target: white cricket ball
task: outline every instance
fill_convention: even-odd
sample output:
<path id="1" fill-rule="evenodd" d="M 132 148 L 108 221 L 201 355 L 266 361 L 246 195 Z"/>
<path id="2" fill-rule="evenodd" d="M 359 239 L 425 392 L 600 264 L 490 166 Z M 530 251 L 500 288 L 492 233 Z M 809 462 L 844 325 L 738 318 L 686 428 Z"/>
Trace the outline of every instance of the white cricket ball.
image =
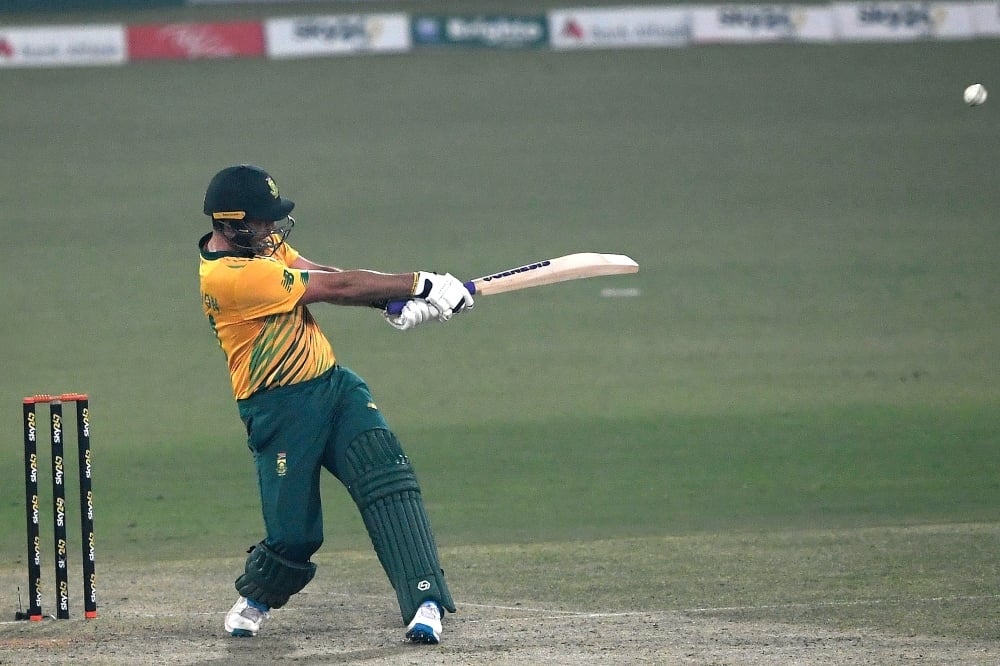
<path id="1" fill-rule="evenodd" d="M 970 106 L 978 106 L 983 104 L 987 99 L 988 94 L 986 88 L 981 84 L 977 83 L 969 86 L 965 89 L 963 97 L 966 104 Z"/>

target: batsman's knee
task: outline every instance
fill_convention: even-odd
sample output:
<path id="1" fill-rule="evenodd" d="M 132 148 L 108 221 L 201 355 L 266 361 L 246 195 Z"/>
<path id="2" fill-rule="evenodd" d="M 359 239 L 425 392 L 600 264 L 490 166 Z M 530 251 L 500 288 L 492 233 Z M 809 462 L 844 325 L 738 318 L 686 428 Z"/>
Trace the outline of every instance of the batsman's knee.
<path id="1" fill-rule="evenodd" d="M 357 505 L 363 511 L 375 500 L 395 493 L 409 491 L 419 492 L 419 485 L 412 467 L 394 434 L 387 430 L 375 429 L 364 432 L 357 437 L 348 445 L 345 456 L 344 482 Z"/>

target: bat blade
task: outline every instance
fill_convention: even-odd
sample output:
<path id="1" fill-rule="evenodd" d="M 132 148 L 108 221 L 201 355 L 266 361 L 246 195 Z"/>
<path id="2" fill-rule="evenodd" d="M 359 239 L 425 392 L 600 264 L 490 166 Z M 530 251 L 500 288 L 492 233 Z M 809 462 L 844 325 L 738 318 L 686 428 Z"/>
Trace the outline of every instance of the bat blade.
<path id="1" fill-rule="evenodd" d="M 578 279 L 619 274 L 636 273 L 639 269 L 638 264 L 627 255 L 600 253 L 576 253 L 525 265 L 478 278 L 472 281 L 475 288 L 474 294 L 491 295 Z"/>
<path id="2" fill-rule="evenodd" d="M 493 273 L 465 283 L 465 285 L 473 295 L 491 295 L 584 278 L 635 273 L 640 269 L 636 261 L 625 255 L 619 254 L 584 252 L 547 259 Z M 404 306 L 406 301 L 393 301 L 388 304 L 386 310 L 389 315 L 399 314 Z"/>

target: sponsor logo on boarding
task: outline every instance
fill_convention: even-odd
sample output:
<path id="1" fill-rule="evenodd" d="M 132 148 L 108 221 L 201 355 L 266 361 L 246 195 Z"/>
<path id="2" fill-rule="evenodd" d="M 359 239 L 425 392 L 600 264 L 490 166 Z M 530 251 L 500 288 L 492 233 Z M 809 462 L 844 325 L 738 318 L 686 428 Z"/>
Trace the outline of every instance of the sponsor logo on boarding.
<path id="1" fill-rule="evenodd" d="M 264 51 L 264 42 L 262 26 L 258 21 L 248 22 L 216 23 L 182 23 L 129 26 L 127 30 L 129 59 L 177 59 L 222 58 L 242 56 L 262 56 Z"/>
<path id="2" fill-rule="evenodd" d="M 365 17 L 359 16 L 333 17 L 325 19 L 306 19 L 295 24 L 294 35 L 304 40 L 313 40 L 329 42 L 339 42 L 365 44 L 376 39 L 382 30 L 382 24 L 378 21 L 366 21 Z"/>
<path id="3" fill-rule="evenodd" d="M 907 3 L 895 4 L 873 3 L 858 6 L 858 22 L 862 25 L 881 26 L 893 29 L 921 27 L 931 28 L 936 21 L 932 18 L 931 3 Z"/>
<path id="4" fill-rule="evenodd" d="M 79 26 L 25 27 L 21 28 L 10 27 L 0 30 L 0 67 L 98 65 L 123 64 L 126 59 L 125 30 L 122 25 L 83 25 Z"/>
<path id="5" fill-rule="evenodd" d="M 513 275 L 538 269 L 550 265 L 552 261 L 546 260 L 543 261 L 526 265 L 482 278 L 483 282 L 488 282 L 512 276 Z"/>
<path id="6" fill-rule="evenodd" d="M 413 23 L 413 39 L 416 44 L 433 45 L 453 45 L 504 48 L 535 47 L 547 45 L 548 28 L 545 16 L 514 16 L 490 15 L 488 16 L 416 16 Z"/>
<path id="7" fill-rule="evenodd" d="M 828 42 L 834 39 L 834 23 L 832 13 L 825 7 L 794 5 L 735 5 L 696 6 L 691 9 L 692 31 L 691 39 L 695 43 L 757 43 L 787 41 L 811 41 Z"/>
<path id="8" fill-rule="evenodd" d="M 891 40 L 895 41 L 925 39 L 931 37 L 943 39 L 959 39 L 969 37 L 974 31 L 973 25 L 974 15 L 969 5 L 958 3 L 930 2 L 869 2 L 860 4 L 848 3 L 839 3 L 833 6 L 838 26 L 838 36 L 844 41 L 861 40 Z"/>
<path id="9" fill-rule="evenodd" d="M 593 48 L 670 47 L 685 46 L 690 40 L 691 29 L 689 11 L 683 7 L 639 7 L 614 10 L 604 9 L 555 10 L 549 13 L 550 40 L 554 48 Z"/>
<path id="10" fill-rule="evenodd" d="M 267 46 L 267 54 L 272 57 L 302 57 L 377 52 L 395 52 L 408 50 L 411 44 L 409 20 L 407 14 L 394 14 L 350 15 L 303 17 L 284 19 L 270 19 L 265 22 L 265 39 Z"/>
<path id="11" fill-rule="evenodd" d="M 801 19 L 792 9 L 786 6 L 734 6 L 719 7 L 718 20 L 720 26 L 729 27 L 744 28 L 756 31 L 779 32 L 792 32 Z"/>
<path id="12" fill-rule="evenodd" d="M 734 5 L 730 7 L 720 7 L 718 17 L 719 27 L 726 28 L 748 30 L 753 33 L 766 33 L 777 36 L 786 37 L 793 37 L 796 33 L 806 22 L 807 18 L 804 10 L 786 5 L 757 6 L 753 5 Z"/>
<path id="13" fill-rule="evenodd" d="M 418 16 L 413 18 L 413 37 L 415 42 L 421 44 L 437 44 L 443 42 L 443 26 L 439 17 L 429 16 Z"/>

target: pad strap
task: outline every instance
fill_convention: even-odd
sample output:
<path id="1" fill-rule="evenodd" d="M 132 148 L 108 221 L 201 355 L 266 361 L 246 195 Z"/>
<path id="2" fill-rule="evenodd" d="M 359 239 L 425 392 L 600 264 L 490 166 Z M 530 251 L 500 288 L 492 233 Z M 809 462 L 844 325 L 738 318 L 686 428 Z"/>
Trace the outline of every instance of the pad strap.
<path id="1" fill-rule="evenodd" d="M 274 608 L 280 608 L 288 601 L 291 595 L 300 591 L 311 581 L 316 571 L 316 565 L 311 562 L 300 563 L 289 560 L 279 555 L 262 541 L 251 548 L 246 561 L 245 572 L 236 581 L 235 586 L 240 595 Z"/>

